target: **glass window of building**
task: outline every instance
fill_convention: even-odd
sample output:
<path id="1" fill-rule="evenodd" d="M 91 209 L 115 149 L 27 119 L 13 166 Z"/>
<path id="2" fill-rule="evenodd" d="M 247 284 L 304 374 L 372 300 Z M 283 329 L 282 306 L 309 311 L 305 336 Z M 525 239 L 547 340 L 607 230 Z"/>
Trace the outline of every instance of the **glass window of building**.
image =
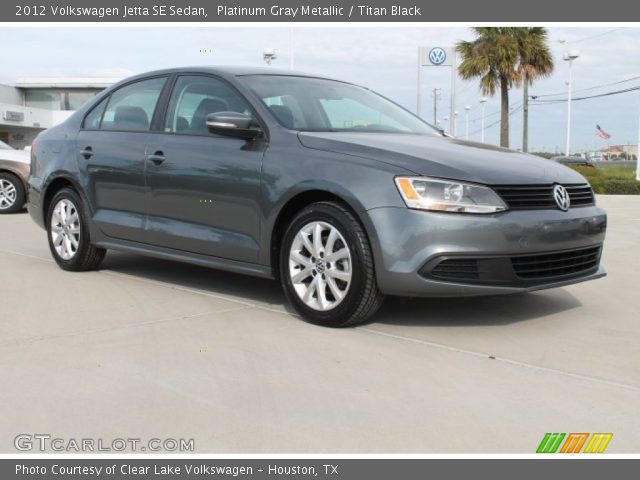
<path id="1" fill-rule="evenodd" d="M 44 109 L 49 110 L 61 110 L 61 92 L 38 90 L 28 90 L 25 94 L 25 104 L 27 107 Z"/>

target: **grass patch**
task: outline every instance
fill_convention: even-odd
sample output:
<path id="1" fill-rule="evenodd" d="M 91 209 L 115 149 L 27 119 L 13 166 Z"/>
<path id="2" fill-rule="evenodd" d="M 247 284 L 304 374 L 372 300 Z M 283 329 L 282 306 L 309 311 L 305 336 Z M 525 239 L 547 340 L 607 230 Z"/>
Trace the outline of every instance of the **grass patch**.
<path id="1" fill-rule="evenodd" d="M 595 193 L 599 194 L 640 195 L 640 182 L 635 180 L 635 168 L 625 167 L 593 168 L 581 166 L 572 166 L 572 168 L 587 178 Z"/>

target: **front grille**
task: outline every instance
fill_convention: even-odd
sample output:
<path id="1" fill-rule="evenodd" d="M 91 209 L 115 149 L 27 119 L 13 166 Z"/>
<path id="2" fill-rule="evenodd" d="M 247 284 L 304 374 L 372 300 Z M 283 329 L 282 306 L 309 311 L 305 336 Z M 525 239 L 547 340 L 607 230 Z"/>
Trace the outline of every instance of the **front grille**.
<path id="1" fill-rule="evenodd" d="M 595 274 L 600 261 L 602 244 L 565 251 L 543 252 L 533 254 L 482 256 L 473 257 L 469 256 L 444 256 L 432 258 L 418 272 L 423 278 L 468 284 L 497 285 L 519 287 L 533 286 L 573 278 Z"/>
<path id="2" fill-rule="evenodd" d="M 512 257 L 511 262 L 516 275 L 523 279 L 540 279 L 575 274 L 587 271 L 596 268 L 599 262 L 600 256 L 601 246 L 593 247 L 556 253 L 531 255 Z"/>
<path id="3" fill-rule="evenodd" d="M 434 277 L 443 279 L 464 280 L 476 280 L 479 278 L 478 261 L 475 259 L 470 259 L 458 258 L 456 259 L 447 259 L 443 260 L 436 265 L 430 273 Z"/>
<path id="4" fill-rule="evenodd" d="M 516 210 L 539 209 L 554 209 L 558 208 L 553 195 L 553 185 L 504 185 L 492 187 L 511 209 Z M 569 195 L 571 208 L 589 206 L 594 204 L 594 196 L 592 190 L 588 184 L 582 184 L 580 185 L 564 185 Z"/>
<path id="5" fill-rule="evenodd" d="M 567 186 L 565 187 L 569 194 L 571 203 L 571 207 L 585 206 L 589 206 L 594 204 L 594 195 L 592 190 L 589 185 L 576 185 L 572 186 Z"/>

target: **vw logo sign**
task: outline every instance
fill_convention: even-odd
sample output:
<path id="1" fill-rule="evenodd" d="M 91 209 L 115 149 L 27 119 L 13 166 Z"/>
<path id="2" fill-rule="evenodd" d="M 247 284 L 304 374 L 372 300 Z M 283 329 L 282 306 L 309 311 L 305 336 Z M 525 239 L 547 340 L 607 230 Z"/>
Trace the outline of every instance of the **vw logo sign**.
<path id="1" fill-rule="evenodd" d="M 566 189 L 561 185 L 555 185 L 553 189 L 553 193 L 554 199 L 559 209 L 563 211 L 568 211 L 570 204 L 570 198 L 568 193 Z"/>
<path id="2" fill-rule="evenodd" d="M 429 60 L 432 64 L 437 66 L 443 64 L 446 60 L 447 56 L 446 52 L 443 48 L 439 47 L 434 47 L 436 48 L 431 49 L 429 53 Z"/>

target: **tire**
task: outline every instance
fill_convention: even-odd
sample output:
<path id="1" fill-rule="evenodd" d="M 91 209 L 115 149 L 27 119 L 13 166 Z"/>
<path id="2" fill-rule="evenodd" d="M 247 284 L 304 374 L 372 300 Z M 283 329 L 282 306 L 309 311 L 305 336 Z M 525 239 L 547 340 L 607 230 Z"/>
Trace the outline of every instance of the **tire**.
<path id="1" fill-rule="evenodd" d="M 53 257 L 56 262 L 63 270 L 72 271 L 84 271 L 97 269 L 104 258 L 106 251 L 91 244 L 87 215 L 84 203 L 79 195 L 73 190 L 69 188 L 63 188 L 55 194 L 49 205 L 46 222 L 48 242 Z"/>
<path id="2" fill-rule="evenodd" d="M 26 202 L 26 193 L 25 188 L 21 180 L 14 174 L 6 172 L 0 172 L 0 214 L 8 214 L 18 212 L 22 210 Z"/>
<path id="3" fill-rule="evenodd" d="M 281 243 L 279 266 L 280 280 L 288 300 L 295 309 L 305 320 L 318 325 L 330 327 L 345 327 L 364 322 L 378 310 L 384 298 L 377 286 L 373 259 L 370 246 L 364 230 L 352 213 L 339 203 L 331 202 L 319 202 L 310 205 L 297 214 L 288 226 Z"/>

